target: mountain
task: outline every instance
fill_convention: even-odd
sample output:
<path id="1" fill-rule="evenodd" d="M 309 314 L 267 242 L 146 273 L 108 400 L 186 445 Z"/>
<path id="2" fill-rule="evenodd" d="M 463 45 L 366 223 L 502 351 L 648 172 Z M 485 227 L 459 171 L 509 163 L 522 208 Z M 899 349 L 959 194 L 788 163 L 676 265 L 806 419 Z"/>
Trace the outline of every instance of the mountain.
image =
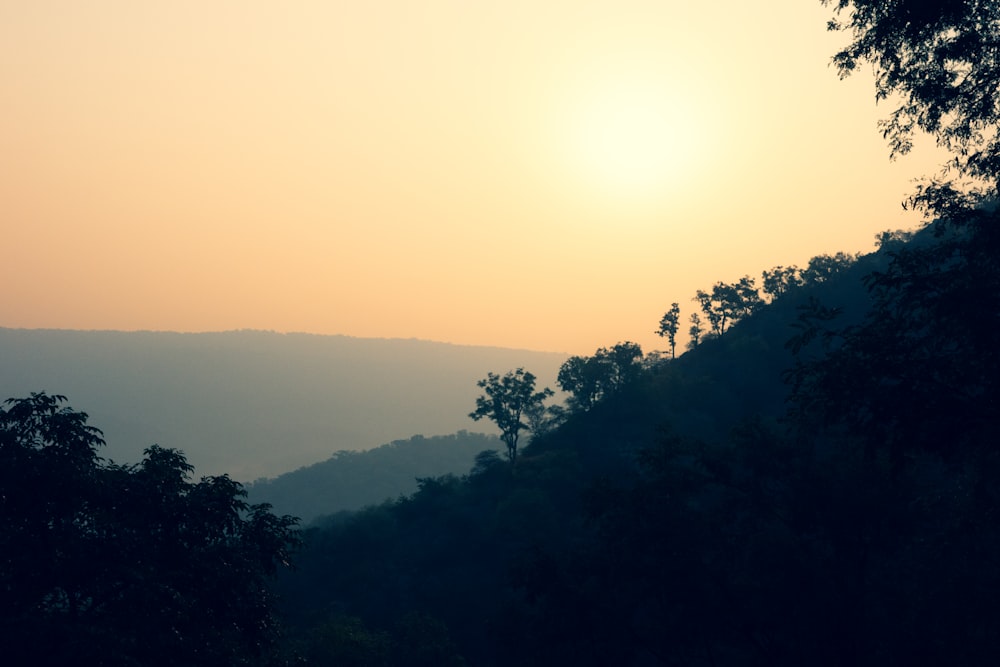
<path id="1" fill-rule="evenodd" d="M 270 479 L 257 480 L 247 486 L 250 503 L 271 503 L 276 514 L 292 514 L 307 523 L 322 515 L 357 509 L 416 492 L 418 487 L 417 479 L 452 474 L 465 474 L 472 468 L 477 454 L 486 450 L 499 451 L 503 445 L 497 436 L 463 431 L 454 434 L 428 437 L 418 435 L 361 452 L 339 451 L 326 460 Z"/>
<path id="2" fill-rule="evenodd" d="M 363 450 L 415 434 L 453 433 L 472 424 L 468 417 L 478 391 L 475 383 L 488 374 L 523 366 L 538 375 L 540 385 L 552 385 L 566 354 L 459 345 L 408 339 L 375 339 L 252 331 L 196 333 L 0 329 L 0 398 L 21 397 L 37 392 L 67 395 L 70 406 L 90 414 L 90 422 L 102 428 L 107 444 L 101 455 L 122 463 L 139 461 L 143 449 L 153 444 L 184 450 L 197 475 L 228 474 L 241 481 L 272 476 L 323 460 L 340 450 Z"/>
<path id="3" fill-rule="evenodd" d="M 480 457 L 466 474 L 419 479 L 417 493 L 358 512 L 321 518 L 305 531 L 306 545 L 279 586 L 289 624 L 322 652 L 331 636 L 401 636 L 406 613 L 421 613 L 444 626 L 470 665 L 668 664 L 650 657 L 679 654 L 678 664 L 771 664 L 740 661 L 746 648 L 739 627 L 752 627 L 758 605 L 783 622 L 794 604 L 769 603 L 769 588 L 756 589 L 756 569 L 780 582 L 781 593 L 796 593 L 796 585 L 781 578 L 786 562 L 765 559 L 789 541 L 813 539 L 809 534 L 786 539 L 780 520 L 792 508 L 804 515 L 821 501 L 809 495 L 820 473 L 833 475 L 841 469 L 819 461 L 814 479 L 811 459 L 801 464 L 794 440 L 783 425 L 789 388 L 782 375 L 797 362 L 786 342 L 801 330 L 799 317 L 815 299 L 840 313 L 836 327 L 860 322 L 873 303 L 861 277 L 885 266 L 885 257 L 872 255 L 841 264 L 832 274 L 791 291 L 674 360 L 655 363 L 629 384 L 589 408 L 572 411 L 563 424 L 525 445 L 514 466 L 500 457 Z M 705 658 L 706 641 L 734 654 L 732 661 Z M 802 349 L 802 357 L 823 354 L 816 340 Z M 726 606 L 730 589 L 741 596 L 735 609 Z M 849 495 L 859 480 L 836 480 Z M 820 582 L 829 574 L 810 560 Z M 823 541 L 815 550 L 825 555 L 832 547 Z M 769 512 L 774 495 L 780 511 Z M 743 561 L 745 546 L 754 558 Z M 845 518 L 833 512 L 831 523 Z"/>

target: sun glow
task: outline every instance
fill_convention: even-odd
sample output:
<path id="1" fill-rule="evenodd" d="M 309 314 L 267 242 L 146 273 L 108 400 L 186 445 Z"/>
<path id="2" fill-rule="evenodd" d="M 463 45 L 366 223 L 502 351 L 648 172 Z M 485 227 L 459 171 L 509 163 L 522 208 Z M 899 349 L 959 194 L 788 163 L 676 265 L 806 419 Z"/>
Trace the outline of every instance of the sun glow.
<path id="1" fill-rule="evenodd" d="M 568 154 L 576 172 L 587 188 L 622 202 L 659 198 L 680 185 L 699 161 L 704 147 L 704 132 L 691 104 L 681 89 L 672 90 L 663 79 L 638 80 L 626 77 L 613 82 L 593 86 L 577 98 L 565 129 Z"/>

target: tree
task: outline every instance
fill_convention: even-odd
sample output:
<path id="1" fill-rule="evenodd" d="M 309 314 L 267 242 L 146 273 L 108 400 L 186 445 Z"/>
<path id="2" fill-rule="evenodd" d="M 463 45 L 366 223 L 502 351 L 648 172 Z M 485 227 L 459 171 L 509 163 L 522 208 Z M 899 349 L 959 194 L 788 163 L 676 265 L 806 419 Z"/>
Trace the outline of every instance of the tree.
<path id="1" fill-rule="evenodd" d="M 928 132 L 954 156 L 947 167 L 959 177 L 977 179 L 986 186 L 981 196 L 996 195 L 1000 161 L 1000 62 L 1000 4 L 992 1 L 912 0 L 820 0 L 834 9 L 835 16 L 827 28 L 851 33 L 851 42 L 834 56 L 833 62 L 844 78 L 866 61 L 874 67 L 877 100 L 898 100 L 898 105 L 880 125 L 889 144 L 892 156 L 905 154 L 912 148 L 915 131 Z M 956 194 L 950 185 L 933 182 L 919 190 L 910 203 L 939 211 L 940 194 Z"/>
<path id="2" fill-rule="evenodd" d="M 670 345 L 671 355 L 671 359 L 675 359 L 676 338 L 680 325 L 680 313 L 679 304 L 675 302 L 671 306 L 670 310 L 665 313 L 661 319 L 659 328 L 655 333 L 661 337 L 666 337 Z"/>
<path id="3" fill-rule="evenodd" d="M 611 349 L 601 348 L 594 355 L 605 360 L 607 370 L 606 393 L 617 393 L 634 381 L 641 375 L 643 368 L 642 364 L 643 354 L 640 344 L 628 341 L 616 343 Z"/>
<path id="4" fill-rule="evenodd" d="M 389 667 L 392 647 L 391 637 L 386 633 L 369 629 L 361 619 L 353 616 L 339 615 L 325 619 L 307 633 L 300 649 L 310 664 L 326 664 L 347 667 Z"/>
<path id="5" fill-rule="evenodd" d="M 266 651 L 277 635 L 268 581 L 284 563 L 298 540 L 293 517 L 275 517 L 266 505 L 247 505 L 241 485 L 224 476 L 203 478 L 196 484 L 187 480 L 192 469 L 179 451 L 152 446 L 139 465 L 120 465 L 104 461 L 96 453 L 104 443 L 99 430 L 87 424 L 87 414 L 62 407 L 65 397 L 33 393 L 29 398 L 9 399 L 0 410 L 0 585 L 0 643 L 10 664 L 175 664 L 196 665 L 245 664 Z"/>
<path id="6" fill-rule="evenodd" d="M 799 276 L 803 284 L 810 285 L 826 282 L 833 276 L 845 270 L 857 262 L 859 255 L 840 252 L 833 255 L 825 254 L 812 257 L 806 268 L 802 270 Z"/>
<path id="7" fill-rule="evenodd" d="M 611 348 L 599 348 L 592 357 L 575 356 L 570 358 L 561 366 L 557 379 L 560 388 L 571 395 L 569 403 L 572 409 L 585 411 L 590 409 L 604 398 L 617 393 L 638 377 L 643 371 L 641 346 L 634 342 L 619 342 Z"/>
<path id="8" fill-rule="evenodd" d="M 557 380 L 559 387 L 570 395 L 569 401 L 570 409 L 578 411 L 586 411 L 592 408 L 600 399 L 602 394 L 601 379 L 602 371 L 600 362 L 596 357 L 572 356 L 563 363 L 558 373 Z"/>
<path id="9" fill-rule="evenodd" d="M 689 319 L 691 325 L 688 332 L 690 337 L 690 340 L 688 344 L 688 349 L 694 349 L 700 344 L 704 331 L 700 317 L 697 313 L 692 313 Z"/>
<path id="10" fill-rule="evenodd" d="M 485 417 L 493 421 L 501 431 L 501 437 L 507 448 L 508 459 L 512 464 L 516 463 L 518 443 L 521 431 L 531 430 L 531 426 L 525 420 L 529 415 L 537 413 L 544 401 L 555 393 L 550 389 L 546 388 L 539 392 L 535 391 L 536 377 L 522 368 L 507 372 L 503 377 L 491 372 L 486 377 L 476 384 L 486 392 L 476 399 L 476 410 L 469 414 L 470 418 L 477 421 Z"/>
<path id="11" fill-rule="evenodd" d="M 778 298 L 784 294 L 802 285 L 803 281 L 800 269 L 793 265 L 788 267 L 778 266 L 770 270 L 764 270 L 762 273 L 762 289 L 765 294 L 769 296 L 772 301 Z"/>
<path id="12" fill-rule="evenodd" d="M 947 451 L 949 456 L 966 447 L 979 447 L 990 440 L 997 396 L 998 269 L 996 260 L 1000 247 L 996 201 L 1000 161 L 1000 7 L 996 0 L 821 0 L 836 13 L 828 28 L 850 32 L 851 42 L 832 59 L 844 77 L 866 62 L 874 67 L 877 100 L 892 100 L 897 105 L 881 126 L 894 157 L 912 149 L 914 132 L 926 131 L 953 156 L 942 176 L 920 185 L 908 203 L 938 218 L 930 224 L 934 233 L 905 244 L 907 239 L 884 235 L 878 240 L 890 259 L 888 267 L 865 278 L 874 304 L 870 315 L 859 325 L 824 334 L 838 343 L 824 359 L 798 365 L 796 396 L 802 414 L 829 416 L 866 440 L 870 452 L 887 449 L 895 464 L 902 467 L 914 450 Z M 961 424 L 963 437 L 956 437 L 956 424 Z"/>
<path id="13" fill-rule="evenodd" d="M 895 251 L 902 248 L 915 237 L 915 232 L 908 230 L 896 229 L 898 230 L 885 230 L 876 235 L 876 246 L 881 251 Z"/>
<path id="14" fill-rule="evenodd" d="M 799 415 L 847 429 L 867 444 L 871 452 L 886 450 L 898 466 L 915 450 L 950 452 L 991 442 L 998 399 L 1000 306 L 1000 211 L 982 211 L 983 219 L 961 227 L 937 223 L 923 237 L 890 250 L 888 267 L 865 277 L 872 308 L 860 323 L 838 327 L 829 310 L 811 306 L 801 318 L 804 335 L 792 340 L 793 351 L 814 338 L 825 342 L 824 354 L 815 360 L 800 357 L 789 377 L 794 380 L 793 402 Z"/>
<path id="15" fill-rule="evenodd" d="M 731 326 L 744 317 L 753 313 L 762 303 L 753 278 L 745 276 L 737 282 L 730 284 L 719 282 L 714 285 L 710 293 L 702 290 L 697 291 L 694 300 L 698 302 L 709 323 L 711 333 L 721 338 Z"/>

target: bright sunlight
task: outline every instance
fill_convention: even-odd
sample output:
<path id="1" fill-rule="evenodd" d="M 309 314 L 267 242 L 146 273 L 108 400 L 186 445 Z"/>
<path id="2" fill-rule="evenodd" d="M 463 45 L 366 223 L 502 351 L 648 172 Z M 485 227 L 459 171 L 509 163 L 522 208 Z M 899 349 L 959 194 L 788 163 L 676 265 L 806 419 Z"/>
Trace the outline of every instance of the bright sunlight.
<path id="1" fill-rule="evenodd" d="M 672 91 L 661 81 L 639 81 L 626 79 L 596 86 L 582 95 L 568 125 L 570 154 L 580 176 L 588 185 L 617 200 L 632 201 L 654 198 L 675 187 L 697 160 L 699 152 L 699 124 L 682 91 Z"/>

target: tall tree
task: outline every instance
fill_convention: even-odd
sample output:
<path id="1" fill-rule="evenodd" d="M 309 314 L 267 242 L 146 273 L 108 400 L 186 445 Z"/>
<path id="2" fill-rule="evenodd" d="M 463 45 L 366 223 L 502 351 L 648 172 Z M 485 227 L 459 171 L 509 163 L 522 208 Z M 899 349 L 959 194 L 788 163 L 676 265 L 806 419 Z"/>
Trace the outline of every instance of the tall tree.
<path id="1" fill-rule="evenodd" d="M 660 321 L 659 328 L 655 333 L 661 337 L 666 337 L 670 346 L 671 354 L 671 359 L 676 358 L 675 352 L 676 346 L 676 337 L 680 327 L 680 311 L 679 304 L 675 302 L 671 304 L 671 308 L 663 316 Z"/>
<path id="2" fill-rule="evenodd" d="M 477 386 L 483 389 L 485 393 L 476 399 L 476 410 L 470 413 L 469 417 L 476 421 L 486 417 L 494 422 L 501 431 L 501 437 L 507 448 L 508 459 L 512 464 L 516 463 L 520 433 L 531 430 L 531 425 L 526 421 L 530 415 L 537 414 L 545 400 L 553 395 L 553 391 L 547 387 L 540 391 L 535 391 L 536 377 L 522 368 L 507 372 L 504 376 L 489 372 L 487 378 L 478 381 Z"/>
<path id="3" fill-rule="evenodd" d="M 689 319 L 691 325 L 688 331 L 690 338 L 688 345 L 688 349 L 694 349 L 700 344 L 702 336 L 704 335 L 704 330 L 700 316 L 696 313 L 692 313 Z"/>

